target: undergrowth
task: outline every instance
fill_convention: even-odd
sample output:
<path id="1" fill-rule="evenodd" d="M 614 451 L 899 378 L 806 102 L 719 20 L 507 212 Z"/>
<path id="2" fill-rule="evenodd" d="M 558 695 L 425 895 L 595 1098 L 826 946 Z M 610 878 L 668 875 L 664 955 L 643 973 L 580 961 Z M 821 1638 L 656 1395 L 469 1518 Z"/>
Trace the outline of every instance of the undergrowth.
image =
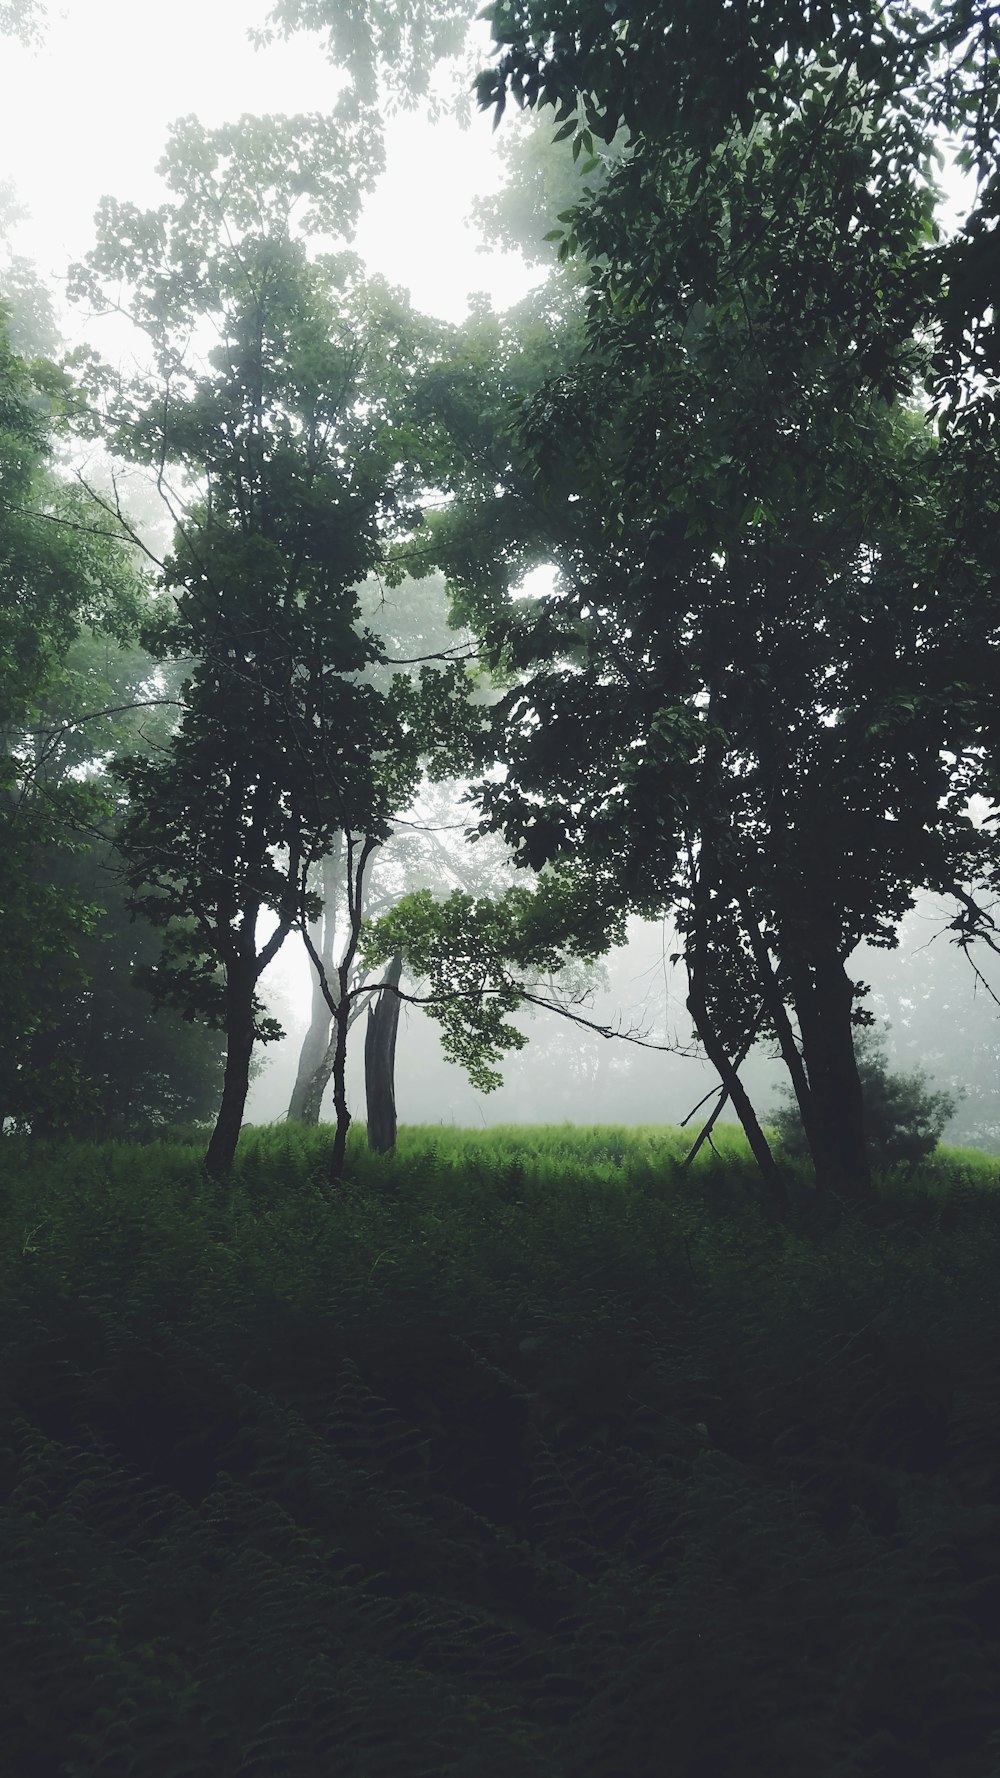
<path id="1" fill-rule="evenodd" d="M 0 1518 L 4 1547 L 0 1744 L 9 1778 L 683 1778 L 995 1778 L 1000 1763 L 1000 1161 L 946 1150 L 914 1180 L 887 1178 L 865 1212 L 820 1206 L 800 1171 L 787 1225 L 763 1203 L 739 1136 L 722 1130 L 689 1174 L 678 1172 L 686 1131 L 517 1127 L 483 1132 L 413 1128 L 388 1160 L 351 1141 L 347 1184 L 332 1192 L 323 1181 L 331 1134 L 283 1128 L 245 1132 L 233 1177 L 220 1189 L 202 1176 L 200 1138 L 156 1146 L 0 1144 Z"/>

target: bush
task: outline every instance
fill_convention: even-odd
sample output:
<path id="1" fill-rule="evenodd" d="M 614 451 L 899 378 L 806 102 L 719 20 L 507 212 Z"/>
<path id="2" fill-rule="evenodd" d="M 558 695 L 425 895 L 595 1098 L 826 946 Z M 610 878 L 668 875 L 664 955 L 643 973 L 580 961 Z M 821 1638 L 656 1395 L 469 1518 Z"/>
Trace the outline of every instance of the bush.
<path id="1" fill-rule="evenodd" d="M 856 1042 L 856 1053 L 864 1100 L 866 1137 L 872 1166 L 881 1172 L 902 1164 L 911 1172 L 933 1152 L 949 1119 L 954 1115 L 956 1101 L 947 1091 L 931 1091 L 926 1074 L 920 1068 L 904 1074 L 890 1072 L 883 1037 L 872 1030 L 862 1030 Z M 808 1147 L 797 1103 L 788 1092 L 784 1101 L 769 1118 L 783 1151 L 789 1156 L 808 1157 Z"/>

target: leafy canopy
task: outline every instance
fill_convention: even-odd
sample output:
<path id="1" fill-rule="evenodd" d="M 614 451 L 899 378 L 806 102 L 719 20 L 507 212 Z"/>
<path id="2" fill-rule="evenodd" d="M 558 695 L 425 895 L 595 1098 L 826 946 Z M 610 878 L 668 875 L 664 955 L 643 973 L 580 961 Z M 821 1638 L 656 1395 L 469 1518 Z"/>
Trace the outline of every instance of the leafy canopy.
<path id="1" fill-rule="evenodd" d="M 463 680 L 460 668 L 377 684 L 370 671 L 383 655 L 378 635 L 361 620 L 360 588 L 383 558 L 385 536 L 410 526 L 423 477 L 403 411 L 416 325 L 385 287 L 368 285 L 347 252 L 311 258 L 294 221 L 302 194 L 309 199 L 302 226 L 350 221 L 356 196 L 344 160 L 329 168 L 314 119 L 283 119 L 280 129 L 247 119 L 217 132 L 188 119 L 174 130 L 163 168 L 176 201 L 138 216 L 107 200 L 98 217 L 98 245 L 75 279 L 75 292 L 100 306 L 125 308 L 146 339 L 150 367 L 129 380 L 92 363 L 83 374 L 110 447 L 119 456 L 148 465 L 176 523 L 173 549 L 163 564 L 158 614 L 145 633 L 154 653 L 186 663 L 181 723 L 162 757 L 123 759 L 116 769 L 129 795 L 122 839 L 136 906 L 169 929 L 161 987 L 188 1010 L 221 1019 L 234 970 L 256 981 L 291 928 L 313 909 L 308 872 L 343 833 L 386 838 L 394 811 L 409 800 L 432 725 Z M 274 918 L 268 935 L 257 939 L 257 921 L 266 909 Z M 303 173 L 302 142 L 315 157 Z"/>

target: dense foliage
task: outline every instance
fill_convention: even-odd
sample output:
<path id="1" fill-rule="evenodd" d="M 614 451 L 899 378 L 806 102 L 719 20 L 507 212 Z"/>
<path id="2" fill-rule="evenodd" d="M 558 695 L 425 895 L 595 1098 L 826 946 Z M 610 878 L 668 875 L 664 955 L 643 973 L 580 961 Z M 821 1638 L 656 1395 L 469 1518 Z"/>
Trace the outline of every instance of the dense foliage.
<path id="1" fill-rule="evenodd" d="M 767 4 L 689 14 L 683 6 L 551 8 L 543 0 L 489 11 L 502 58 L 479 82 L 482 104 L 555 107 L 556 140 L 572 138 L 585 182 L 562 222 L 561 255 L 581 257 L 587 284 L 586 343 L 511 415 L 504 509 L 535 539 L 544 534 L 559 574 L 554 595 L 531 612 L 497 601 L 495 549 L 455 577 L 459 597 L 495 658 L 521 669 L 497 713 L 504 773 L 480 784 L 485 826 L 505 834 L 523 862 L 578 871 L 583 858 L 604 906 L 678 915 L 694 1023 L 780 1199 L 780 1182 L 737 1070 L 749 1042 L 766 1031 L 781 1048 L 819 1178 L 840 1193 L 865 1192 L 868 1163 L 853 1028 L 868 1015 L 847 964 L 860 939 L 887 944 L 916 887 L 991 886 L 996 872 L 995 834 L 969 819 L 969 796 L 995 790 L 996 578 L 994 536 L 1000 465 L 988 428 L 995 366 L 982 245 L 992 229 L 995 65 L 986 10 L 900 8 L 877 20 L 865 7 L 799 12 Z M 943 243 L 934 218 L 934 132 L 946 125 L 985 179 L 963 238 Z M 466 497 L 470 551 L 488 503 L 473 472 Z"/>
<path id="2" fill-rule="evenodd" d="M 134 701 L 125 667 L 143 604 L 143 590 L 120 529 L 108 525 L 83 494 L 52 472 L 45 365 L 31 366 L 13 351 L 0 330 L 0 908 L 0 965 L 4 986 L 4 1029 L 0 1063 L 0 1119 L 37 1129 L 80 1128 L 94 1112 L 103 1090 L 105 1071 L 79 1052 L 77 1015 L 89 992 L 90 954 L 102 917 L 102 900 L 84 861 L 94 834 L 109 824 L 113 800 L 95 763 L 123 738 L 115 713 Z M 113 1056 L 120 1033 L 110 1031 L 108 1054 Z"/>
<path id="3" fill-rule="evenodd" d="M 161 755 L 123 758 L 114 766 L 129 799 L 119 841 L 136 907 L 166 931 L 156 982 L 162 998 L 225 1029 L 228 1059 L 222 1105 L 207 1157 L 213 1172 L 225 1172 L 236 1149 L 255 1039 L 278 1034 L 263 1012 L 257 984 L 289 933 L 316 911 L 309 876 L 322 859 L 343 843 L 350 897 L 359 907 L 366 863 L 418 781 L 429 722 L 441 731 L 450 691 L 461 704 L 461 668 L 376 685 L 365 671 L 384 654 L 380 640 L 361 620 L 360 587 L 384 555 L 384 532 L 404 526 L 420 474 L 419 452 L 393 415 L 393 398 L 407 371 L 406 314 L 387 292 L 367 287 L 351 254 L 311 259 L 292 216 L 306 197 L 305 228 L 348 228 L 357 195 L 319 120 L 301 117 L 207 132 L 193 119 L 178 126 L 162 166 L 172 200 L 154 213 L 106 201 L 91 259 L 77 271 L 75 291 L 105 311 L 125 307 L 149 354 L 149 369 L 126 384 L 117 372 L 90 365 L 84 382 L 98 405 L 85 416 L 120 456 L 151 467 L 175 527 L 173 549 L 161 566 L 157 609 L 144 634 L 159 655 L 189 663 L 179 722 Z M 341 1058 L 336 1107 L 344 1136 L 348 1119 Z M 203 356 L 187 351 L 199 329 L 217 341 Z M 335 998 L 346 1041 L 346 990 Z"/>
<path id="4" fill-rule="evenodd" d="M 1000 188 L 996 179 L 1000 113 L 995 14 L 991 0 L 907 0 L 886 8 L 861 0 L 805 8 L 758 0 L 734 9 L 724 1 L 659 0 L 640 6 L 589 0 L 500 0 L 487 11 L 498 54 L 478 82 L 480 102 L 501 117 L 509 96 L 521 105 L 553 108 L 555 119 L 588 150 L 624 130 L 635 152 L 623 189 L 636 197 L 663 146 L 681 146 L 690 157 L 692 190 L 710 226 L 719 201 L 719 176 L 732 141 L 767 143 L 777 155 L 772 232 L 794 251 L 801 185 L 839 173 L 826 218 L 831 243 L 839 236 L 849 262 L 847 283 L 829 275 L 825 258 L 779 296 L 798 323 L 827 324 L 852 288 L 867 295 L 855 313 L 857 350 L 881 357 L 888 339 L 906 334 L 918 307 L 929 300 L 943 326 L 935 365 L 953 399 L 971 400 L 987 424 L 998 370 L 992 272 Z M 942 137 L 951 139 L 961 167 L 977 173 L 977 191 L 966 226 L 921 266 L 900 256 L 894 277 L 875 287 L 868 276 L 872 261 L 905 244 L 914 215 L 920 213 L 925 170 Z M 630 271 L 640 303 L 658 279 L 657 258 L 635 261 Z"/>

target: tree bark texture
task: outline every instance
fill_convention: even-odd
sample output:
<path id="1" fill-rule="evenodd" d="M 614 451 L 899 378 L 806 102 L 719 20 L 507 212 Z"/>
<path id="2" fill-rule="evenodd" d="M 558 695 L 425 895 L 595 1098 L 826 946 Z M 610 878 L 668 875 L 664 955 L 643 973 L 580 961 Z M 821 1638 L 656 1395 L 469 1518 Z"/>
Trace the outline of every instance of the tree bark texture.
<path id="1" fill-rule="evenodd" d="M 323 1102 L 331 1077 L 336 1044 L 336 1032 L 334 1028 L 330 1034 L 328 1043 L 318 1065 L 304 1083 L 300 1101 L 301 1108 L 298 1118 L 294 1120 L 313 1127 L 318 1125 Z M 289 1107 L 289 1119 L 293 1115 Z"/>
<path id="2" fill-rule="evenodd" d="M 402 957 L 396 954 L 390 961 L 381 985 L 383 990 L 368 1011 L 365 1045 L 365 1063 L 368 1147 L 376 1153 L 388 1153 L 396 1146 L 397 1121 L 394 1091 L 394 1064 L 400 1005 L 399 996 L 393 991 L 398 987 L 402 968 Z"/>

